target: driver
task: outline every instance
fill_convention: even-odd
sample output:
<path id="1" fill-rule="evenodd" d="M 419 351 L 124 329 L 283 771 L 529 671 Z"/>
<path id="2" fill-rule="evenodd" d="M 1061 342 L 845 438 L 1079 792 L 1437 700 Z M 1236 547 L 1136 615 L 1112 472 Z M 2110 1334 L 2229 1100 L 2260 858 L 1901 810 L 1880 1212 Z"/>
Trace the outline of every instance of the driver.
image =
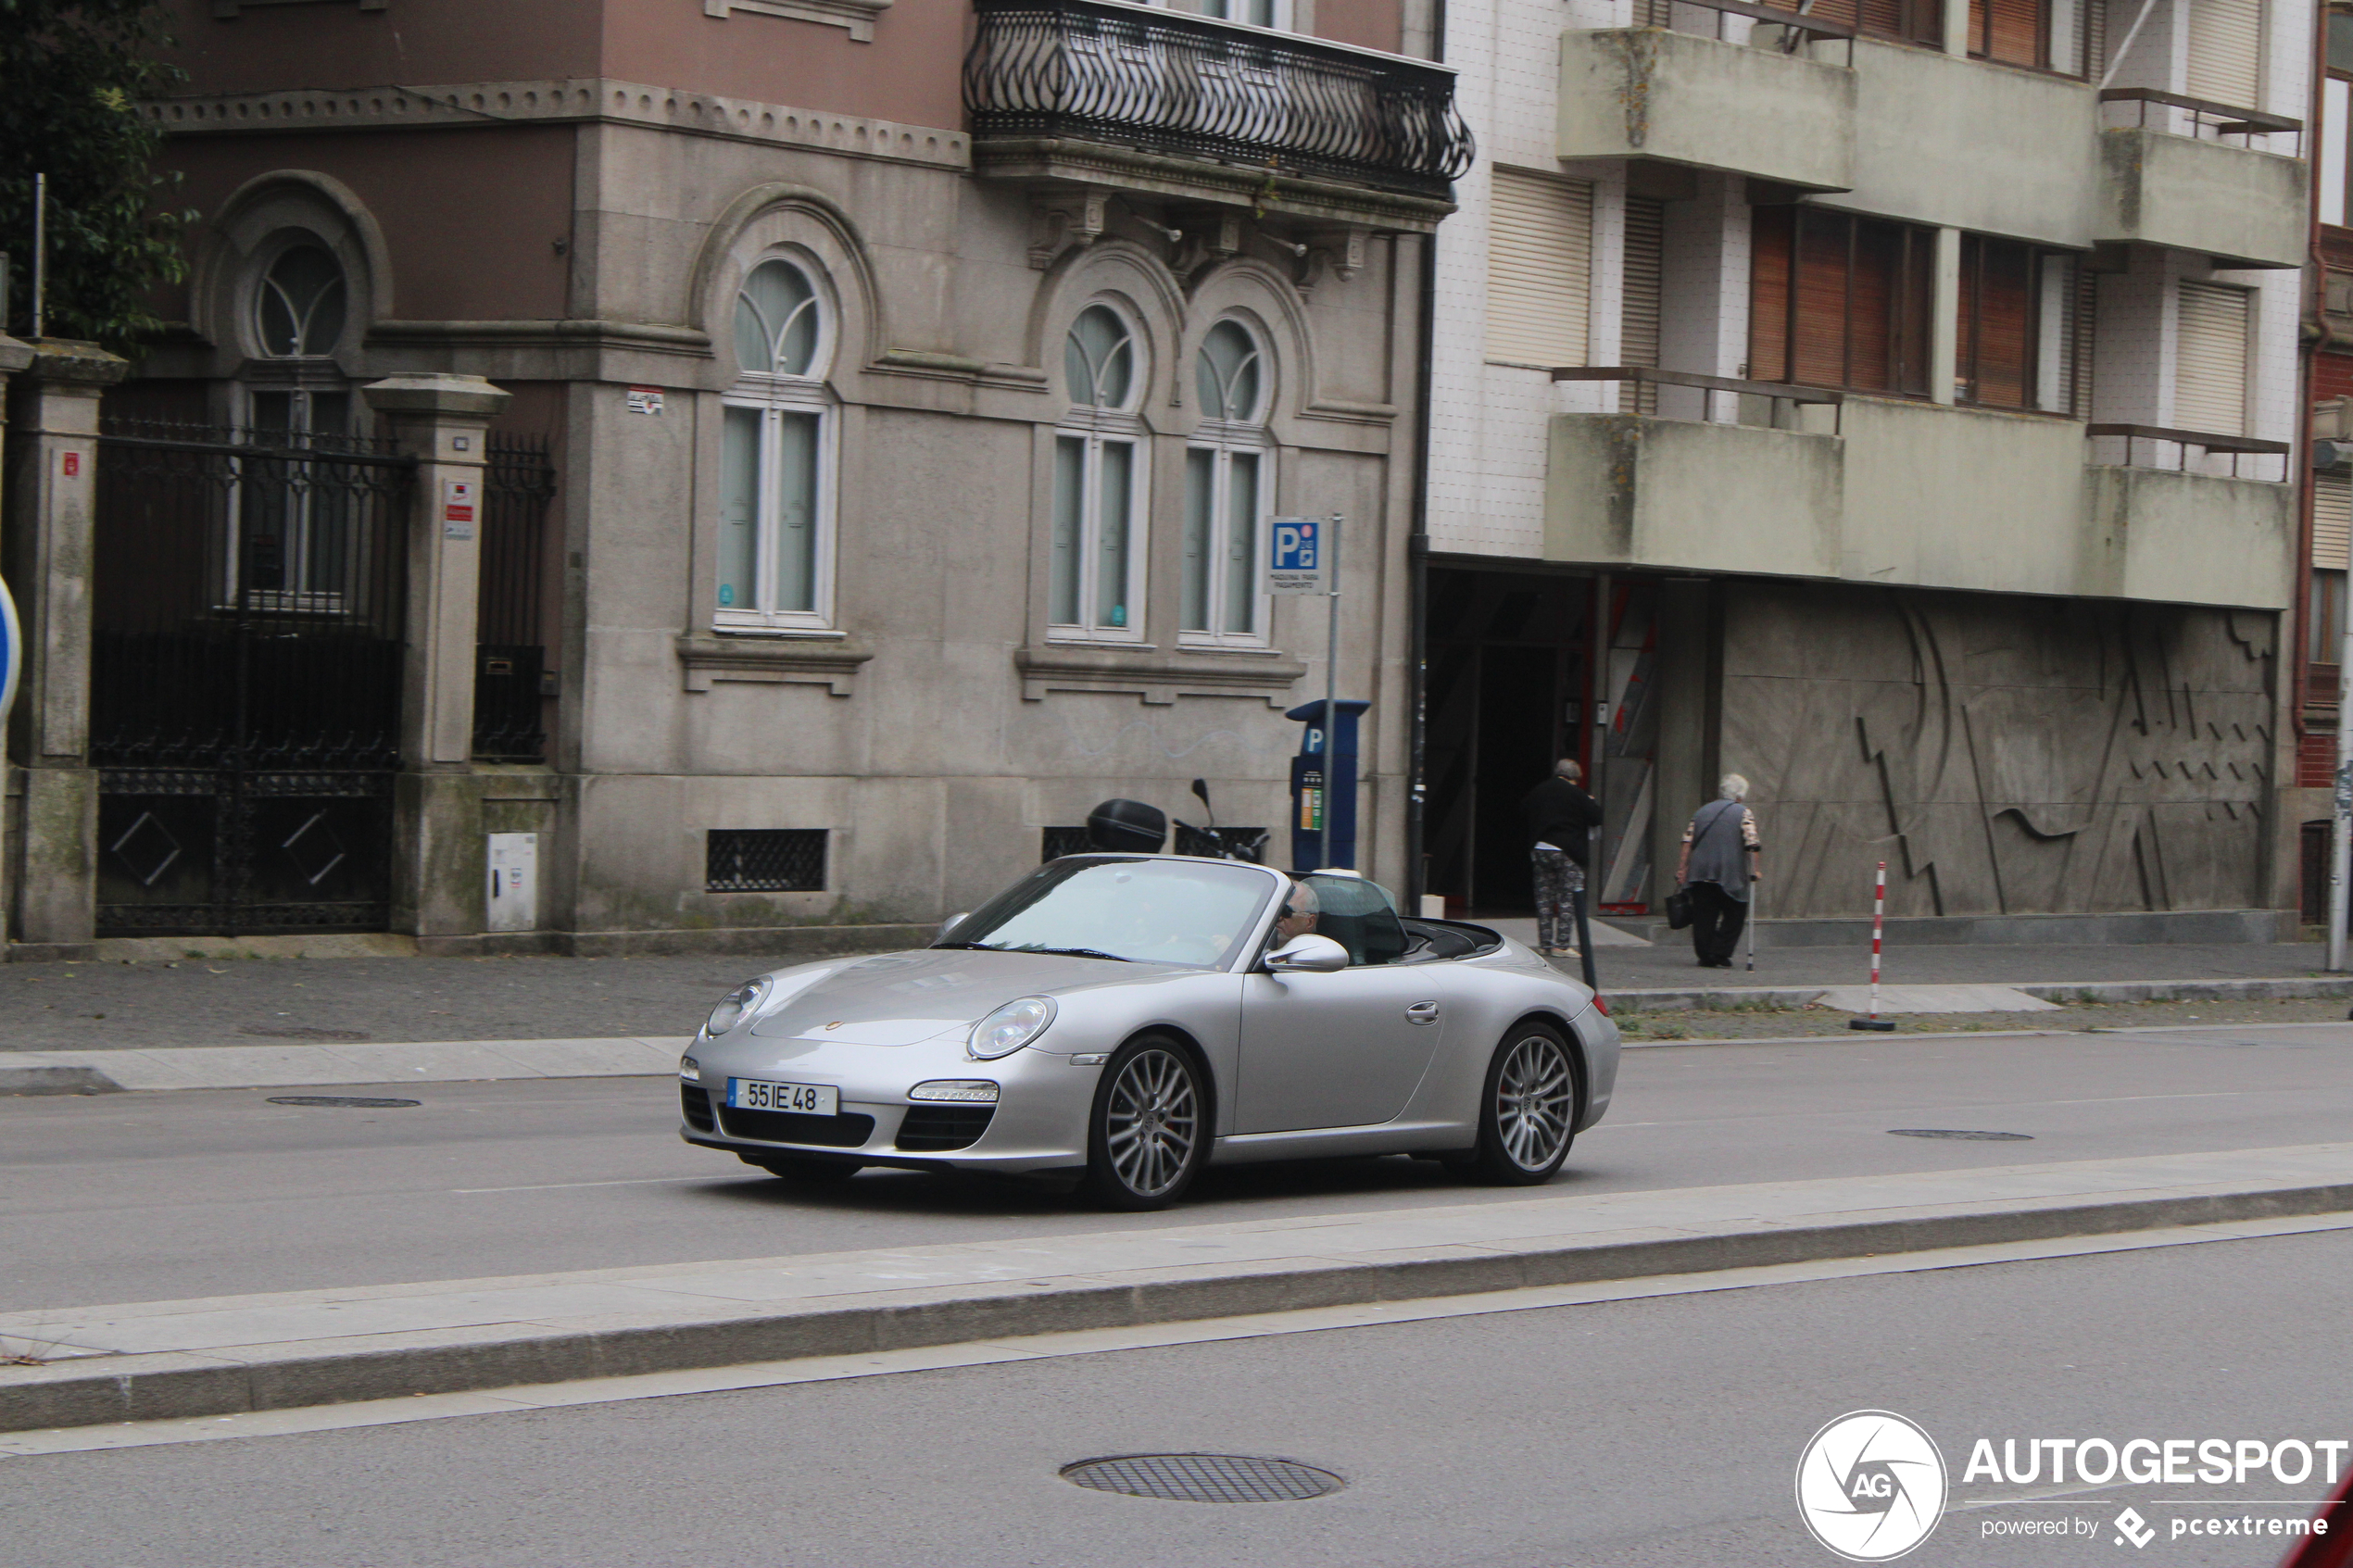
<path id="1" fill-rule="evenodd" d="M 1320 913 L 1320 900 L 1315 889 L 1304 881 L 1292 884 L 1284 913 L 1275 924 L 1275 938 L 1277 947 L 1315 930 Z"/>

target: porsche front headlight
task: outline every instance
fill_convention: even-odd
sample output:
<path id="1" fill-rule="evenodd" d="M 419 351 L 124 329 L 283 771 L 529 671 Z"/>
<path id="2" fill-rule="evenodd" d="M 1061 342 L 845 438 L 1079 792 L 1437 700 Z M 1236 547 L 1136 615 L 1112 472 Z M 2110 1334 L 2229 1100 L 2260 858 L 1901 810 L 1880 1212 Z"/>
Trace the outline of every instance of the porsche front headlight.
<path id="1" fill-rule="evenodd" d="M 745 1017 L 757 1013 L 770 988 L 770 981 L 764 976 L 748 982 L 721 1000 L 710 1015 L 705 1027 L 708 1035 L 715 1038 L 725 1034 Z"/>
<path id="2" fill-rule="evenodd" d="M 973 1026 L 968 1044 L 969 1054 L 975 1060 L 992 1060 L 1005 1056 L 1030 1043 L 1052 1022 L 1057 1008 L 1051 997 L 1034 997 L 1022 998 L 1002 1006 Z"/>

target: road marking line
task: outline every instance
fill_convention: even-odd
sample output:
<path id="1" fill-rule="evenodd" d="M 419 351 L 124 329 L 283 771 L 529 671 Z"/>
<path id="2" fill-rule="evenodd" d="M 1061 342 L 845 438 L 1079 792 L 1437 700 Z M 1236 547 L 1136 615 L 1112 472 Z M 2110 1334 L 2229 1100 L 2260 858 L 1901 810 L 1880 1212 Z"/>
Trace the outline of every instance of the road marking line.
<path id="1" fill-rule="evenodd" d="M 684 1395 L 725 1392 L 1263 1337 L 1881 1275 L 2094 1256 L 2169 1247 L 2353 1230 L 2353 1214 L 2328 1214 L 1943 1249 L 1403 1301 L 1382 1302 L 1159 1324 L 1075 1331 L 955 1345 L 649 1374 L 287 1410 L 0 1434 L 0 1459 L 352 1429 L 465 1416 L 560 1409 Z"/>
<path id="2" fill-rule="evenodd" d="M 514 1186 L 483 1189 L 447 1189 L 448 1195 L 478 1195 L 640 1185 L 665 1185 L 707 1184 L 718 1178 L 707 1176 L 693 1178 L 652 1178 Z"/>

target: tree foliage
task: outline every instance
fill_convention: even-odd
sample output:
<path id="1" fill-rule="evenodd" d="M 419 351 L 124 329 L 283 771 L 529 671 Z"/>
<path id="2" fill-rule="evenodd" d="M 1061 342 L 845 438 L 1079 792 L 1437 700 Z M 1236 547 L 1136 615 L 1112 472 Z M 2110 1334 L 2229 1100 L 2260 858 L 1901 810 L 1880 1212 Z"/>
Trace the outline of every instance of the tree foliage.
<path id="1" fill-rule="evenodd" d="M 159 56 L 168 41 L 157 0 L 0 0 L 0 248 L 10 253 L 12 275 L 6 331 L 19 336 L 30 332 L 35 174 L 47 175 L 47 328 L 48 335 L 89 339 L 132 358 L 163 324 L 153 312 L 153 290 L 185 274 L 181 235 L 195 214 L 172 207 L 179 177 L 153 170 L 162 132 L 139 113 L 140 101 L 163 94 L 184 75 Z"/>

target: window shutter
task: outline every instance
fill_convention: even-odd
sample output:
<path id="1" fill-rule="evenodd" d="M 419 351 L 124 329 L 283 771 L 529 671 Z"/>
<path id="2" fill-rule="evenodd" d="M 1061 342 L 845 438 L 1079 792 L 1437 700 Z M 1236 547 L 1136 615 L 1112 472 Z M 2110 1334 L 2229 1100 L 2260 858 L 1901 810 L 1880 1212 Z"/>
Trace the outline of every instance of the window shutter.
<path id="1" fill-rule="evenodd" d="M 1788 358 L 1788 321 L 1792 237 L 1796 210 L 1786 206 L 1752 208 L 1752 295 L 1751 299 L 1749 379 L 1785 383 L 1790 380 Z"/>
<path id="2" fill-rule="evenodd" d="M 1970 0 L 1969 42 L 1971 54 L 2005 63 L 2036 67 L 2044 66 L 2043 43 L 2045 27 L 2044 0 Z"/>
<path id="3" fill-rule="evenodd" d="M 2192 0 L 2189 17 L 2186 90 L 2189 96 L 2247 109 L 2259 108 L 2259 65 L 2262 27 L 2262 0 Z"/>
<path id="4" fill-rule="evenodd" d="M 2348 569 L 2348 540 L 2353 538 L 2353 477 L 2344 472 L 2321 472 L 2314 475 L 2312 567 L 2343 571 Z"/>
<path id="5" fill-rule="evenodd" d="M 2221 435 L 2244 435 L 2246 395 L 2246 361 L 2250 295 L 2242 290 L 2208 283 L 2181 282 L 2173 427 Z"/>
<path id="6" fill-rule="evenodd" d="M 1663 239 L 1664 204 L 1656 199 L 1630 196 L 1627 199 L 1624 249 L 1620 364 L 1627 366 L 1655 367 L 1659 364 L 1663 282 Z M 1656 387 L 1647 384 L 1620 386 L 1621 410 L 1645 414 L 1655 412 Z"/>
<path id="7" fill-rule="evenodd" d="M 1546 368 L 1582 365 L 1587 359 L 1592 254 L 1592 189 L 1587 184 L 1499 169 L 1493 174 L 1490 240 L 1486 358 L 1493 361 Z"/>

